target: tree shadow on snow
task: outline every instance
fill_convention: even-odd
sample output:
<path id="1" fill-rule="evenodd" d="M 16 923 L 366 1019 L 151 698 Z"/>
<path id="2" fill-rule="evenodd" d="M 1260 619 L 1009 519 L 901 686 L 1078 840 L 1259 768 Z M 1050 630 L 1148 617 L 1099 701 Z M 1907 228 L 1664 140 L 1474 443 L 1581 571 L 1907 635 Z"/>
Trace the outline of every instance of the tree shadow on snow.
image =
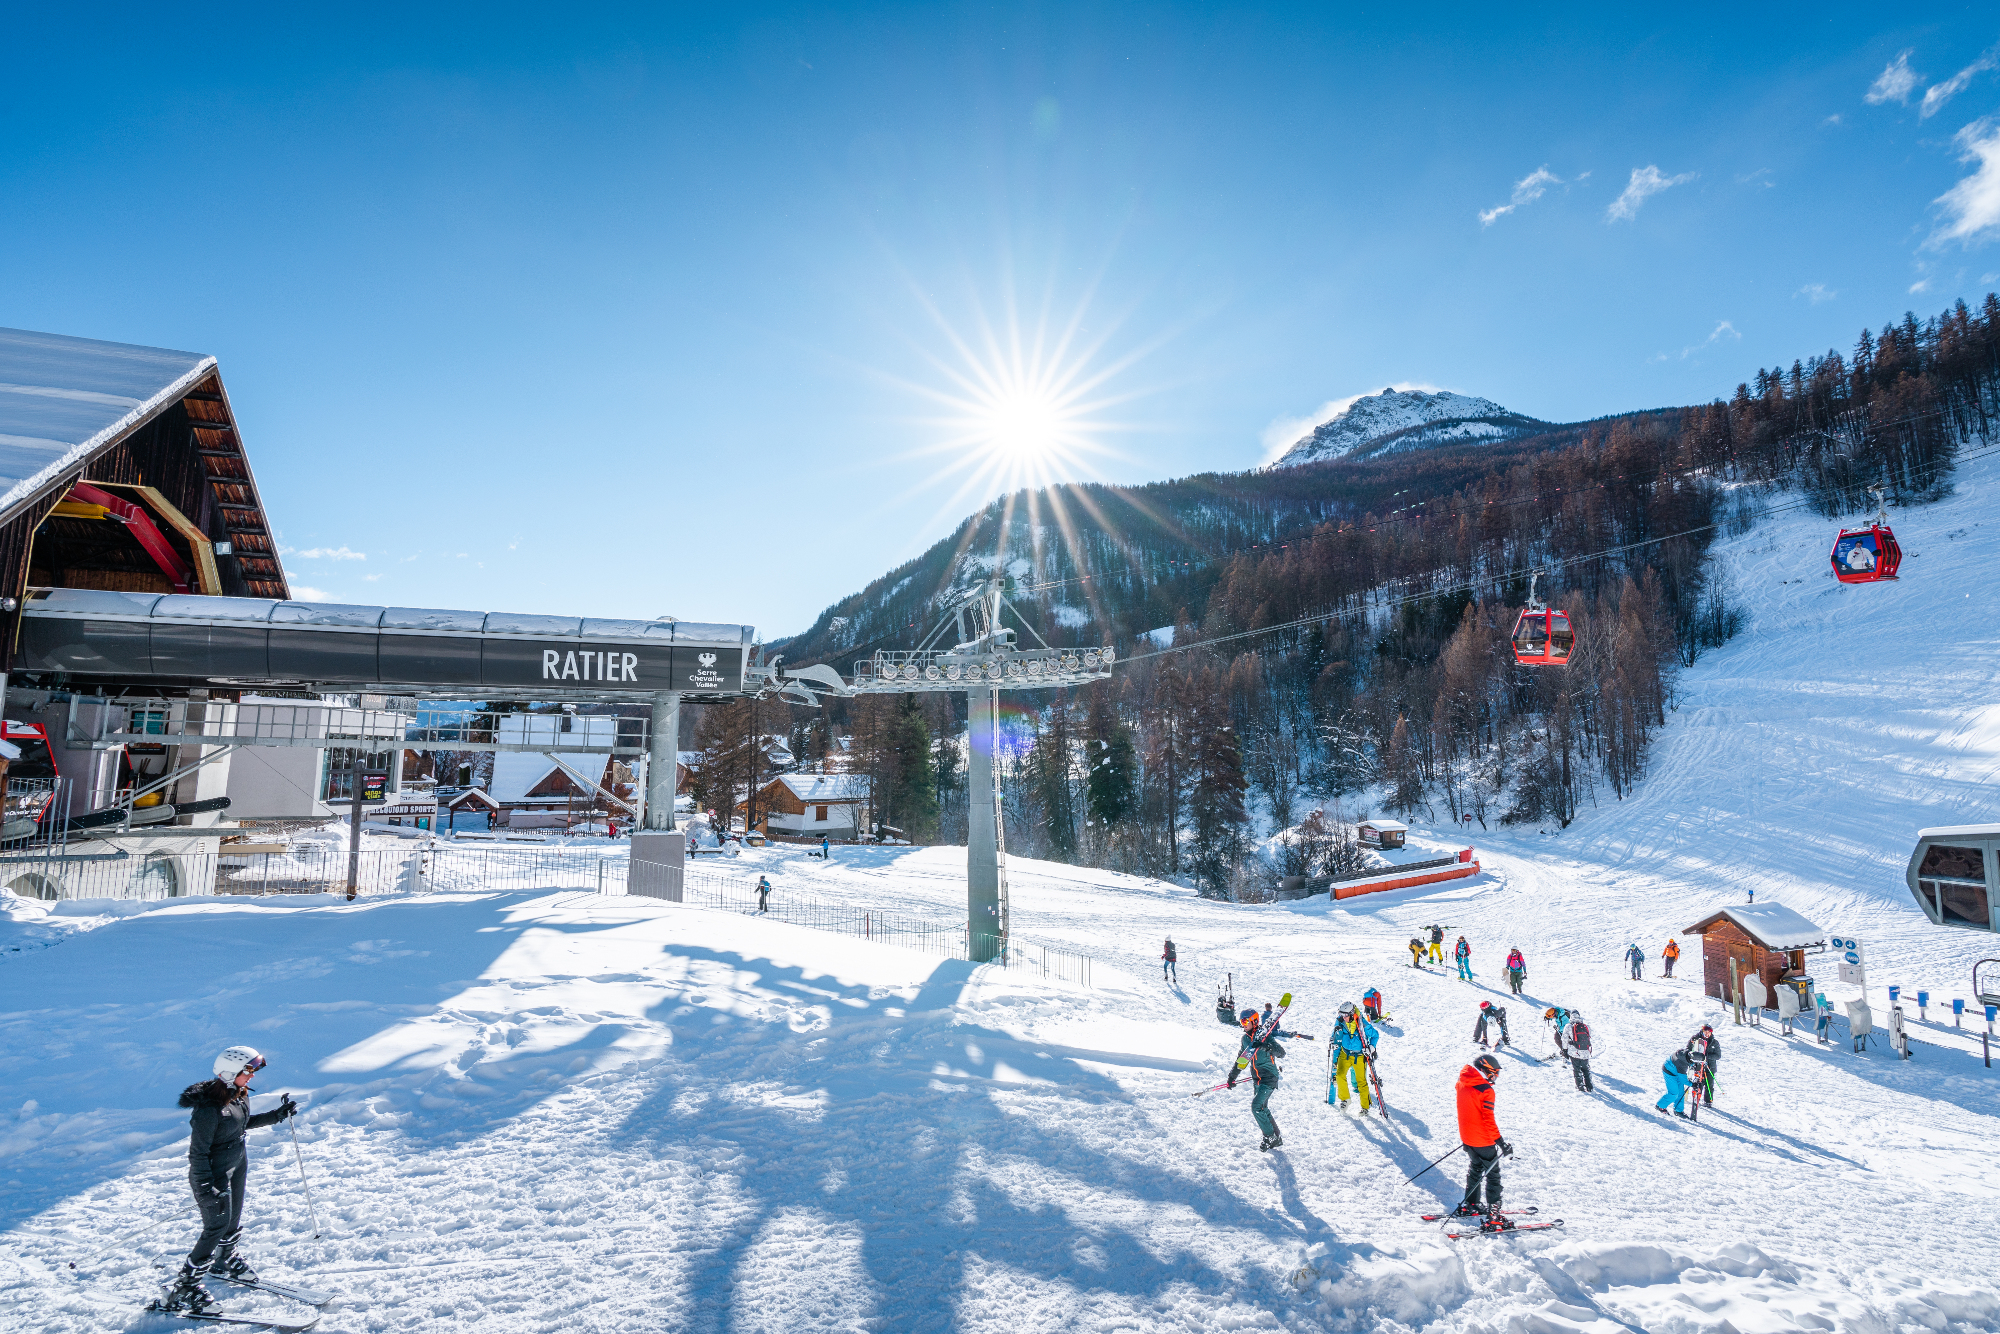
<path id="1" fill-rule="evenodd" d="M 1305 1203 L 1292 1167 L 1279 1157 L 1261 1160 L 1275 1176 L 1282 1212 L 1228 1189 L 1243 1173 L 1195 1177 L 1162 1152 L 1151 1104 L 1181 1110 L 1181 1098 L 1140 1100 L 1099 1069 L 1202 1070 L 1211 1065 L 1035 1042 L 963 1020 L 955 1009 L 976 968 L 958 959 L 940 962 L 910 1001 L 760 958 L 675 947 L 673 953 L 757 974 L 759 987 L 827 998 L 831 1023 L 806 1033 L 667 1002 L 659 1017 L 675 1025 L 673 1059 L 656 1070 L 657 1083 L 615 1136 L 662 1159 L 728 1163 L 729 1192 L 746 1206 L 737 1216 L 706 1222 L 673 1326 L 692 1331 L 723 1331 L 742 1321 L 731 1305 L 738 1274 L 759 1252 L 762 1229 L 782 1210 L 807 1210 L 860 1237 L 859 1259 L 879 1303 L 874 1317 L 899 1331 L 952 1329 L 972 1271 L 1012 1270 L 1003 1287 L 1065 1284 L 1081 1305 L 1100 1293 L 1151 1301 L 1173 1290 L 1234 1291 L 1243 1279 L 1216 1267 L 1193 1242 L 1162 1254 L 1159 1215 L 1186 1211 L 1191 1240 L 1229 1229 L 1255 1235 L 1257 1248 L 1325 1239 L 1341 1259 L 1374 1251 L 1344 1246 Z M 1097 1108 L 1079 1134 L 1067 1129 L 1079 1105 Z M 1249 1150 L 1216 1148 L 1221 1155 L 1258 1162 Z"/>

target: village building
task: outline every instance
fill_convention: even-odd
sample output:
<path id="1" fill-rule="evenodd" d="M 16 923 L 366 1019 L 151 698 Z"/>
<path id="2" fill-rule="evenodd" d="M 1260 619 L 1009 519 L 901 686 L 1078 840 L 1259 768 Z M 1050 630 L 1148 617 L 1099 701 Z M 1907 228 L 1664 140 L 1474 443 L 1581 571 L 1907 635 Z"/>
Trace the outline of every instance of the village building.
<path id="1" fill-rule="evenodd" d="M 761 788 L 757 795 L 757 825 L 768 837 L 815 842 L 823 837 L 845 841 L 855 841 L 867 823 L 864 818 L 869 799 L 870 784 L 864 775 L 796 773 L 780 775 Z M 748 803 L 739 799 L 735 812 L 738 818 L 748 817 Z"/>

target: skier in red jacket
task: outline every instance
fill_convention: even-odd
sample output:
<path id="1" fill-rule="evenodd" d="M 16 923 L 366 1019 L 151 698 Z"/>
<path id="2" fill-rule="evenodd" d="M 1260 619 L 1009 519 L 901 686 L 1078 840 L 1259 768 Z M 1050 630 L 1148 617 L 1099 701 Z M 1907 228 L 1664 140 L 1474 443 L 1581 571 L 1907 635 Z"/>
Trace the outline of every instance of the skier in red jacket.
<path id="1" fill-rule="evenodd" d="M 1513 1225 L 1502 1214 L 1501 1156 L 1511 1156 L 1513 1150 L 1499 1130 L 1495 1116 L 1495 1083 L 1501 1067 L 1496 1057 L 1484 1054 L 1462 1070 L 1456 1084 L 1457 1111 L 1461 1140 L 1469 1160 L 1465 1199 L 1454 1212 L 1454 1217 L 1486 1216 L 1481 1229 L 1497 1231 L 1513 1230 Z"/>

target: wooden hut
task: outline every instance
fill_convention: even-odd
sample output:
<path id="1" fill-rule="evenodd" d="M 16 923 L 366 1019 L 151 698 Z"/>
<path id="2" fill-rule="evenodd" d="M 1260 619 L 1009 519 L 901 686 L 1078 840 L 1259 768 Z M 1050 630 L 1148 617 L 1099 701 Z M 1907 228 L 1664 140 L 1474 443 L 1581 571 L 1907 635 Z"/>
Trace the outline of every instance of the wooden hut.
<path id="1" fill-rule="evenodd" d="M 1825 946 L 1827 932 L 1794 911 L 1779 904 L 1759 904 L 1723 908 L 1684 930 L 1683 934 L 1699 935 L 1703 943 L 1704 991 L 1723 1000 L 1731 997 L 1731 961 L 1735 960 L 1737 980 L 1757 975 L 1772 998 L 1767 1008 L 1776 1008 L 1775 989 L 1781 975 L 1804 973 L 1806 949 Z"/>

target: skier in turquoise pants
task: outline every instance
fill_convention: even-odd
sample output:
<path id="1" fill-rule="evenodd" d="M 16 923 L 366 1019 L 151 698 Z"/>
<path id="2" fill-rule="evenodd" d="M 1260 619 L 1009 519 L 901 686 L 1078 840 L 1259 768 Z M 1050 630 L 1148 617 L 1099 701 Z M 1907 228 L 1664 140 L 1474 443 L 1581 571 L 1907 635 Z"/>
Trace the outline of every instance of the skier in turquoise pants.
<path id="1" fill-rule="evenodd" d="M 1282 1136 L 1268 1105 L 1280 1079 L 1276 1059 L 1285 1056 L 1285 1049 L 1275 1040 L 1280 1037 L 1298 1037 L 1299 1033 L 1275 1030 L 1260 1042 L 1256 1036 L 1262 1015 L 1255 1009 L 1243 1009 L 1235 1021 L 1243 1029 L 1239 1052 L 1228 1076 L 1227 1085 L 1233 1089 L 1242 1071 L 1248 1067 L 1257 1090 L 1252 1101 L 1252 1114 L 1263 1136 L 1259 1151 L 1268 1151 L 1282 1146 Z"/>
<path id="2" fill-rule="evenodd" d="M 1666 1092 L 1656 1104 L 1656 1109 L 1663 1112 L 1671 1110 L 1677 1117 L 1688 1119 L 1683 1106 L 1689 1086 L 1686 1070 L 1688 1062 L 1684 1051 L 1677 1051 L 1663 1063 Z"/>
<path id="3" fill-rule="evenodd" d="M 1465 937 L 1461 935 L 1458 939 L 1455 947 L 1454 954 L 1458 970 L 1458 975 L 1461 980 L 1472 981 L 1472 975 L 1470 967 L 1470 947 Z"/>

